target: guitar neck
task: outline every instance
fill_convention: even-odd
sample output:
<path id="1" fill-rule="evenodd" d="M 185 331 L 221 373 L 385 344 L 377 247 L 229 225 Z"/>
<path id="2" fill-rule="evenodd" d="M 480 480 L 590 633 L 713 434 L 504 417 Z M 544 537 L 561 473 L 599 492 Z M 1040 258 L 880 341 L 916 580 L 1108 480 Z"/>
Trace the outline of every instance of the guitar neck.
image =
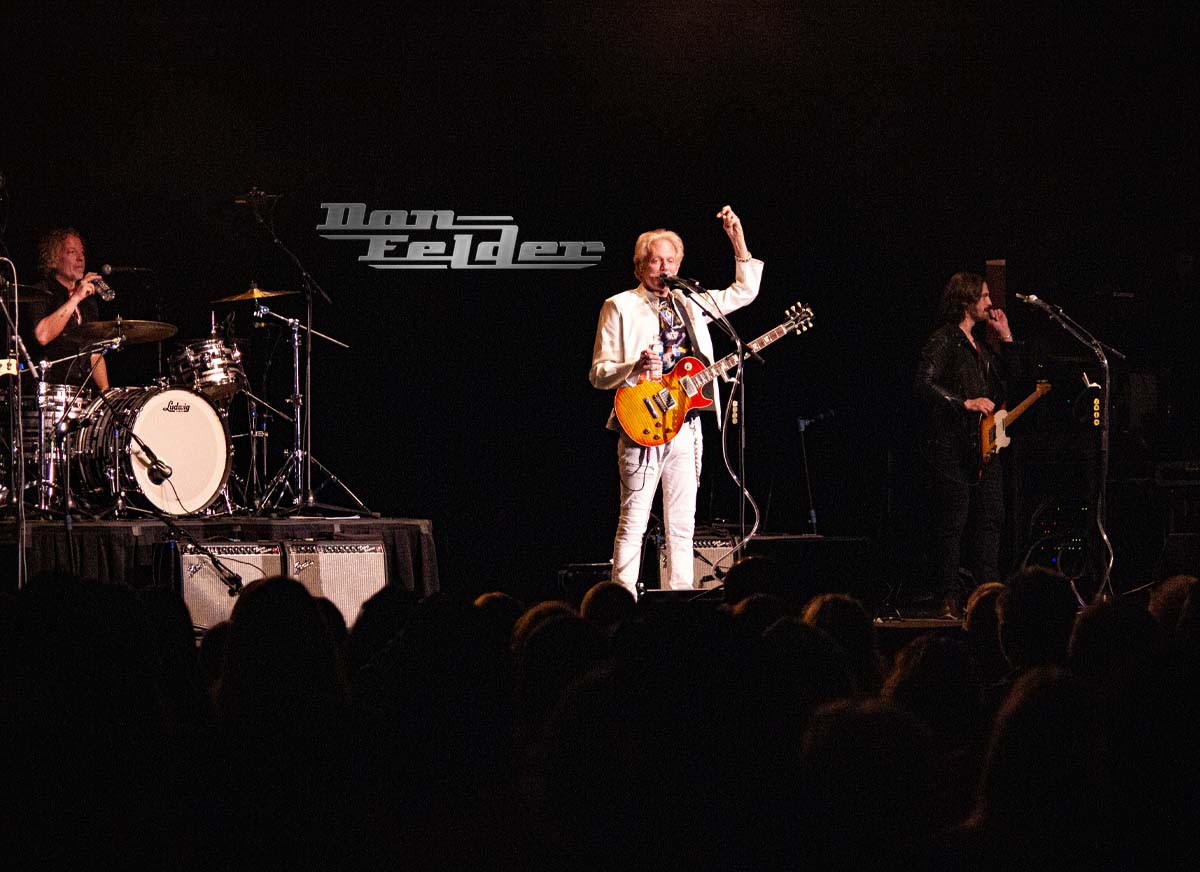
<path id="1" fill-rule="evenodd" d="M 1009 411 L 1005 419 L 1005 427 L 1009 426 L 1027 410 L 1045 391 L 1036 390 L 1010 411 Z"/>
<path id="2" fill-rule="evenodd" d="M 738 361 L 738 353 L 734 352 L 721 359 L 690 378 L 696 389 L 702 388 L 737 365 Z M 789 333 L 791 328 L 788 324 L 782 324 L 755 339 L 746 345 L 747 353 L 756 353 Z"/>

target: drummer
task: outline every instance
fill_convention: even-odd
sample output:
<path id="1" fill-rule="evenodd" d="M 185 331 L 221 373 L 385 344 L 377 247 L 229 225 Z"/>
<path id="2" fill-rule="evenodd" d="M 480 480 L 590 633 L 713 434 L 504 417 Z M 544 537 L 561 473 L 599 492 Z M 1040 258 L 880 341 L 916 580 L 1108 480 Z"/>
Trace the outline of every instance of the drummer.
<path id="1" fill-rule="evenodd" d="M 43 293 L 30 301 L 30 322 L 35 324 L 33 336 L 37 347 L 30 350 L 36 361 L 66 358 L 78 352 L 80 343 L 72 340 L 72 335 L 82 323 L 99 320 L 98 304 L 93 296 L 96 292 L 96 282 L 102 278 L 98 273 L 85 271 L 85 248 L 78 231 L 72 228 L 59 228 L 46 233 L 39 242 L 39 270 L 42 276 L 40 287 Z M 90 369 L 94 386 L 103 392 L 110 387 L 105 358 L 99 354 L 91 354 L 89 360 L 78 358 L 64 360 L 48 369 L 45 379 L 52 383 L 81 385 L 85 383 Z"/>

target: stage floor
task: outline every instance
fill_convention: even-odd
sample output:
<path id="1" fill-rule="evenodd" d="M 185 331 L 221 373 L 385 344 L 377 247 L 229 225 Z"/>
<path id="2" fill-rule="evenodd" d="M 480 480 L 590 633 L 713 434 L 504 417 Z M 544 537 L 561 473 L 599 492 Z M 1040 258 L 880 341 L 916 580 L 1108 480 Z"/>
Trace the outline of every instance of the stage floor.
<path id="1" fill-rule="evenodd" d="M 232 516 L 204 518 L 180 518 L 175 522 L 203 545 L 237 542 L 283 542 L 294 541 L 349 542 L 382 539 L 387 554 L 389 582 L 426 596 L 439 590 L 438 567 L 431 520 L 395 518 L 337 519 L 309 518 L 276 519 Z M 29 522 L 26 555 L 29 574 L 50 570 L 67 571 L 102 582 L 124 582 L 136 587 L 158 583 L 160 572 L 155 562 L 172 531 L 157 519 L 135 520 L 74 521 L 69 528 L 63 520 Z M 3 566 L 15 567 L 16 522 L 10 519 L 0 523 L 0 548 L 4 553 Z M 6 589 L 15 588 L 15 571 L 0 572 Z"/>

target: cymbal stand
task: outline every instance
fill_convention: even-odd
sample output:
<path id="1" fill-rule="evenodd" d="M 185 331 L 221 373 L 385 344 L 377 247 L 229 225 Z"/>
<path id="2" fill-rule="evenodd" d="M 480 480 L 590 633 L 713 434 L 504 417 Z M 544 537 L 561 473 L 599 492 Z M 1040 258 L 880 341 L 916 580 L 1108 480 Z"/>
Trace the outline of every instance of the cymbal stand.
<path id="1" fill-rule="evenodd" d="M 297 464 L 300 468 L 295 472 L 297 488 L 295 511 L 332 511 L 337 512 L 356 511 L 370 514 L 370 510 L 335 476 L 318 461 L 317 464 L 332 482 L 340 486 L 358 505 L 356 509 L 317 502 L 312 486 L 312 465 L 315 461 L 311 447 L 312 403 L 312 338 L 316 335 L 347 348 L 345 344 L 312 330 L 314 297 L 319 294 L 326 303 L 332 304 L 330 297 L 294 254 L 274 232 L 273 215 L 270 223 L 263 219 L 262 206 L 268 203 L 277 204 L 279 196 L 266 193 L 254 187 L 243 201 L 251 206 L 255 220 L 269 236 L 273 244 L 286 256 L 299 272 L 306 299 L 305 342 L 305 388 L 302 401 L 304 408 L 303 428 L 296 422 L 296 447 L 289 459 L 289 464 Z M 298 332 L 293 326 L 294 358 L 294 394 L 297 400 L 297 418 L 300 418 L 299 405 L 302 399 L 299 391 Z"/>
<path id="2" fill-rule="evenodd" d="M 305 409 L 305 394 L 301 393 L 299 380 L 300 368 L 299 351 L 301 330 L 306 330 L 309 344 L 313 335 L 345 348 L 350 348 L 347 344 L 301 324 L 298 319 L 281 316 L 259 303 L 255 308 L 254 317 L 261 318 L 268 315 L 287 324 L 292 332 L 293 392 L 289 400 L 295 412 L 293 423 L 293 448 L 285 464 L 267 486 L 260 506 L 265 509 L 278 508 L 285 493 L 291 491 L 296 509 L 323 508 L 339 509 L 343 507 L 316 504 L 313 500 L 310 487 L 311 463 L 316 463 L 332 482 L 341 487 L 357 505 L 356 510 L 369 513 L 368 509 L 347 486 L 311 455 L 304 445 L 311 437 L 302 426 L 302 417 L 308 425 Z"/>

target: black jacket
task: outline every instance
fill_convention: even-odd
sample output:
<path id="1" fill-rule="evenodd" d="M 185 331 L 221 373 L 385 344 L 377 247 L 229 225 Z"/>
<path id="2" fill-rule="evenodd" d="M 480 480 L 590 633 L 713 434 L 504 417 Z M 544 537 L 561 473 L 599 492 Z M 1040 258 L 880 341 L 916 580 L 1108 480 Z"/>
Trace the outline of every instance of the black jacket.
<path id="1" fill-rule="evenodd" d="M 954 455 L 965 469 L 977 468 L 979 461 L 979 414 L 967 410 L 962 406 L 965 400 L 978 397 L 989 397 L 999 408 L 1004 401 L 1009 385 L 1020 373 L 1020 355 L 1017 342 L 1001 343 L 1001 351 L 996 355 L 984 339 L 977 336 L 978 353 L 955 322 L 940 327 L 931 334 L 922 347 L 913 390 L 926 413 L 926 445 L 942 449 L 936 453 L 944 457 Z"/>

